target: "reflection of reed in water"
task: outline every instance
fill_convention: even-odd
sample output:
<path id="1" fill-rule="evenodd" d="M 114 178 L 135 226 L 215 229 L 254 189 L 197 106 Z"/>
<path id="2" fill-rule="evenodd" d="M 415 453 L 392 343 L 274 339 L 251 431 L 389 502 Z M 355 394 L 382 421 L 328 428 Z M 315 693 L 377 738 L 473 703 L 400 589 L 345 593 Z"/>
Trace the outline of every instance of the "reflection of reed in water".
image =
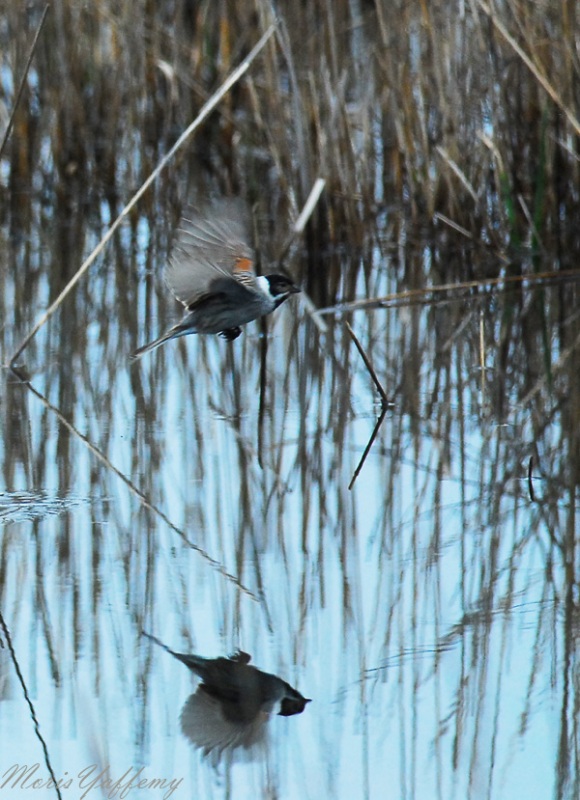
<path id="1" fill-rule="evenodd" d="M 407 4 L 385 24 L 386 3 L 307 1 L 284 8 L 283 57 L 256 60 L 244 83 L 199 131 L 187 156 L 156 185 L 25 354 L 33 382 L 176 526 L 151 511 L 51 410 L 10 379 L 2 396 L 2 489 L 94 498 L 64 513 L 3 524 L 0 569 L 3 609 L 12 603 L 41 675 L 77 675 L 84 653 L 98 676 L 104 737 L 119 747 L 107 693 L 127 684 L 127 661 L 117 638 L 102 634 L 109 609 L 118 607 L 119 578 L 131 612 L 118 618 L 131 642 L 133 620 L 173 611 L 165 586 L 181 587 L 176 601 L 183 629 L 201 607 L 210 629 L 245 638 L 258 653 L 262 631 L 275 628 L 277 647 L 301 660 L 313 684 L 321 651 L 342 656 L 326 659 L 316 705 L 330 701 L 357 676 L 365 676 L 339 730 L 331 713 L 307 716 L 318 734 L 302 754 L 288 748 L 291 770 L 282 763 L 280 796 L 297 796 L 288 786 L 313 759 L 335 777 L 334 797 L 350 795 L 342 778 L 366 757 L 371 788 L 390 775 L 392 795 L 469 794 L 483 773 L 497 794 L 498 775 L 524 775 L 509 762 L 517 756 L 538 769 L 558 760 L 559 797 L 567 774 L 576 782 L 578 710 L 575 654 L 580 407 L 578 285 L 515 288 L 515 278 L 572 268 L 578 263 L 578 163 L 568 122 L 537 89 L 537 80 L 492 28 L 503 21 L 547 71 L 561 98 L 574 98 L 578 75 L 568 4 L 495 4 L 490 27 L 476 13 L 454 14 L 443 4 Z M 174 3 L 172 9 L 201 8 L 198 26 L 168 24 L 168 3 L 136 18 L 129 3 L 57 4 L 60 16 L 45 28 L 3 169 L 0 350 L 5 364 L 22 336 L 68 281 L 133 190 L 149 173 L 255 34 L 247 19 L 264 3 Z M 152 279 L 186 197 L 240 194 L 254 204 L 259 249 L 271 264 L 317 175 L 327 187 L 304 234 L 288 253 L 289 267 L 325 314 L 328 336 L 288 312 L 272 316 L 268 338 L 255 339 L 255 325 L 232 349 L 203 337 L 187 348 L 177 342 L 131 371 L 125 361 L 145 330 L 153 338 L 174 313 Z M 393 405 L 351 493 L 346 489 L 376 422 L 373 384 L 338 314 L 347 316 Z M 4 4 L 3 69 L 16 77 L 30 39 L 20 4 Z M 59 720 L 75 716 L 74 697 L 44 685 Z M 531 456 L 548 481 L 530 505 L 526 468 Z M 336 735 L 346 736 L 354 716 L 365 736 L 344 741 L 348 758 L 337 758 Z M 546 738 L 547 696 L 562 710 Z M 225 573 L 234 572 L 263 602 L 239 591 Z M 194 542 L 224 568 L 218 572 L 188 544 Z M 505 274 L 508 290 L 488 290 Z M 458 647 L 440 650 L 451 634 Z M 257 387 L 265 396 L 258 416 Z"/>

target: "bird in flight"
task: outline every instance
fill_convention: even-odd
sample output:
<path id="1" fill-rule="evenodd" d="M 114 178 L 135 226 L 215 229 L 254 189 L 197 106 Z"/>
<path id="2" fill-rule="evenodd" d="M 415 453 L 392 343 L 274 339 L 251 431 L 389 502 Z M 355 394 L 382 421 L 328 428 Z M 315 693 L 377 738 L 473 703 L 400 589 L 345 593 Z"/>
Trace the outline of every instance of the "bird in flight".
<path id="1" fill-rule="evenodd" d="M 143 635 L 168 652 L 202 679 L 194 694 L 189 697 L 181 713 L 181 725 L 184 735 L 207 755 L 213 751 L 220 753 L 227 748 L 232 749 L 242 746 L 248 748 L 262 741 L 265 737 L 265 726 L 272 712 L 285 717 L 302 713 L 307 703 L 312 702 L 278 676 L 263 671 L 249 664 L 251 657 L 246 653 L 239 652 L 229 657 L 207 658 L 192 654 L 181 654 L 170 649 L 154 636 L 142 631 Z"/>
<path id="2" fill-rule="evenodd" d="M 166 282 L 175 296 L 186 307 L 183 319 L 158 338 L 136 350 L 132 358 L 138 358 L 171 339 L 190 334 L 219 334 L 229 342 L 240 336 L 242 325 L 272 312 L 292 294 L 301 291 L 287 276 L 281 274 L 255 275 L 255 254 L 249 243 L 246 209 L 239 200 L 222 200 L 219 205 L 197 212 L 192 210 L 183 215 L 165 275 Z"/>

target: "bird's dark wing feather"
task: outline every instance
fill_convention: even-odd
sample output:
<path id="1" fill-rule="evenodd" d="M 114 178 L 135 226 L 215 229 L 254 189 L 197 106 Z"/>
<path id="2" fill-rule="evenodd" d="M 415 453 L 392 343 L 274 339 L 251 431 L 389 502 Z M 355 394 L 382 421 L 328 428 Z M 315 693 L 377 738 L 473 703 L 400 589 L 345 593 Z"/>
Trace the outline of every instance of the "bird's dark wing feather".
<path id="1" fill-rule="evenodd" d="M 247 723 L 253 720 L 261 710 L 263 699 L 260 683 L 261 673 L 253 667 L 249 667 L 243 662 L 237 662 L 224 658 L 218 658 L 211 661 L 211 670 L 195 670 L 203 678 L 199 689 L 221 702 L 224 718 L 234 723 Z"/>
<path id="2" fill-rule="evenodd" d="M 256 294 L 251 290 L 234 279 L 227 277 L 219 277 L 213 279 L 207 286 L 205 291 L 198 294 L 185 306 L 189 311 L 193 311 L 203 306 L 208 309 L 212 306 L 219 308 L 232 308 L 236 309 L 245 304 L 256 299 Z"/>

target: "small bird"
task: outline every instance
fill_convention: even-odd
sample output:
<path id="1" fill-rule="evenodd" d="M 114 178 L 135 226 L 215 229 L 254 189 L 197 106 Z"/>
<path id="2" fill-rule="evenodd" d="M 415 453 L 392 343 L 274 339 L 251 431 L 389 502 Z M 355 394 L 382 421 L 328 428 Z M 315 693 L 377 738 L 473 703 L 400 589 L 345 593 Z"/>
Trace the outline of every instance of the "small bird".
<path id="1" fill-rule="evenodd" d="M 166 283 L 186 310 L 182 320 L 157 339 L 136 350 L 132 358 L 137 358 L 171 339 L 194 333 L 203 334 L 219 334 L 229 342 L 240 336 L 242 325 L 272 312 L 292 294 L 301 291 L 287 276 L 279 274 L 255 276 L 255 254 L 249 243 L 246 210 L 239 200 L 222 200 L 219 205 L 201 212 L 190 211 L 182 218 L 165 276 Z"/>
<path id="2" fill-rule="evenodd" d="M 272 712 L 286 717 L 302 713 L 307 703 L 311 702 L 281 678 L 249 665 L 251 658 L 247 653 L 239 652 L 229 657 L 207 658 L 192 654 L 181 654 L 172 650 L 155 637 L 142 630 L 143 635 L 175 657 L 202 679 L 197 691 L 187 699 L 181 715 L 181 725 L 184 735 L 207 755 L 215 750 L 219 755 L 225 748 L 250 747 L 264 740 L 266 731 L 265 726 Z"/>

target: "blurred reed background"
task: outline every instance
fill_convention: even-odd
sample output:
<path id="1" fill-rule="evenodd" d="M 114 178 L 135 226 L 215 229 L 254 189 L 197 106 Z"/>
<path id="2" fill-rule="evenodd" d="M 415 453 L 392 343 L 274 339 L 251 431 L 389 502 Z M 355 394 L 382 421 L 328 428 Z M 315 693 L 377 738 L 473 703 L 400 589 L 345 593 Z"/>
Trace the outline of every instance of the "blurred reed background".
<path id="1" fill-rule="evenodd" d="M 274 20 L 277 30 L 265 49 L 141 200 L 108 247 L 17 360 L 30 375 L 30 386 L 3 370 L 0 519 L 0 606 L 31 688 L 57 775 L 89 763 L 150 764 L 160 774 L 189 776 L 180 797 L 577 797 L 579 787 L 576 639 L 579 577 L 576 515 L 580 474 L 579 272 L 580 7 L 574 1 L 432 3 L 361 0 L 120 2 L 53 0 L 0 163 L 0 349 L 3 365 L 196 114 Z M 231 345 L 209 336 L 171 342 L 135 366 L 127 356 L 180 314 L 160 278 L 183 205 L 224 195 L 242 195 L 252 208 L 262 271 L 280 260 L 322 312 L 315 318 L 294 300 Z M 238 766 L 219 778 L 178 740 L 177 715 L 190 683 L 184 668 L 139 639 L 142 626 L 176 648 L 215 656 L 243 646 L 262 667 L 281 674 L 314 700 L 301 717 L 272 721 L 277 742 L 268 765 Z M 0 121 L 7 123 L 43 4 L 0 2 Z M 0 730 L 12 764 L 41 758 L 6 650 L 2 651 Z M 388 413 L 352 491 L 348 487 L 381 409 L 371 378 L 344 326 L 351 323 L 390 401 Z M 317 178 L 326 185 L 302 236 L 288 237 Z"/>

